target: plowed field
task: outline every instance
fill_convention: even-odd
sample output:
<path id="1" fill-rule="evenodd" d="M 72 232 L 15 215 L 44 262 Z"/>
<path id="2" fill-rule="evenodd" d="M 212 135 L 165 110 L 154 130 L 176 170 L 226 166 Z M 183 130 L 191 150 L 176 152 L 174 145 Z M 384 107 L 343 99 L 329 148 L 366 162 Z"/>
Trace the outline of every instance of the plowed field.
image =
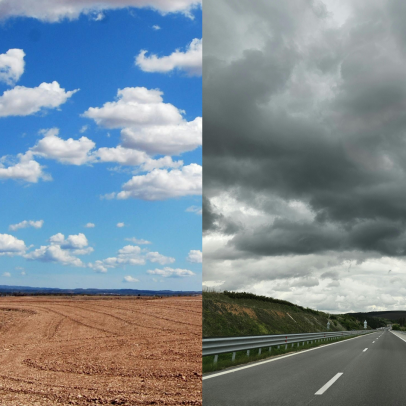
<path id="1" fill-rule="evenodd" d="M 0 405 L 106 405 L 201 405 L 201 322 L 201 297 L 141 298 L 82 297 L 0 297 Z"/>

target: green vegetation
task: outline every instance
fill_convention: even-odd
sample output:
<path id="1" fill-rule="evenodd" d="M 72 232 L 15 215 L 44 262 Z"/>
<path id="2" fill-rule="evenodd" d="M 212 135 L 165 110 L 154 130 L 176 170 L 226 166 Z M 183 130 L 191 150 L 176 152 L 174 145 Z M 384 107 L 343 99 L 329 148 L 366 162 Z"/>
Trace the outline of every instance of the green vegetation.
<path id="1" fill-rule="evenodd" d="M 326 331 L 328 319 L 330 323 L 330 331 L 359 330 L 363 329 L 363 323 L 351 315 L 346 314 L 340 315 L 330 315 L 326 313 L 296 305 L 287 301 L 243 292 L 214 292 L 204 291 L 203 296 L 203 337 L 223 337 L 252 335 L 317 332 Z"/>

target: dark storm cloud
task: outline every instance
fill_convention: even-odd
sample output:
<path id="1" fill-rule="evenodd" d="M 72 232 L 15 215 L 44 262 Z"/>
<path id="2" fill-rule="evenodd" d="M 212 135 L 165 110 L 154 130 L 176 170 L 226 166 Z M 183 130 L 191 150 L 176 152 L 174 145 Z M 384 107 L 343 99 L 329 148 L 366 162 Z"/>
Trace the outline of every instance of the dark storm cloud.
<path id="1" fill-rule="evenodd" d="M 216 213 L 215 208 L 207 197 L 203 197 L 203 232 L 214 231 L 219 231 L 224 234 L 234 234 L 238 232 L 242 226 L 236 222 L 232 220 L 227 218 L 222 214 Z"/>
<path id="2" fill-rule="evenodd" d="M 218 45 L 204 49 L 204 192 L 212 197 L 227 190 L 231 193 L 237 189 L 240 201 L 249 203 L 255 194 L 271 198 L 277 197 L 287 201 L 296 200 L 306 203 L 315 214 L 314 220 L 306 222 L 293 221 L 288 218 L 279 218 L 270 224 L 250 229 L 239 227 L 229 245 L 240 251 L 262 256 L 308 254 L 326 251 L 372 251 L 391 256 L 405 256 L 406 192 L 406 29 L 403 22 L 406 15 L 404 3 L 399 0 L 386 2 L 359 2 L 354 14 L 343 26 L 323 28 L 313 41 L 303 40 L 304 29 L 312 33 L 312 26 L 304 27 L 309 22 L 305 10 L 321 28 L 326 17 L 324 8 L 308 1 L 261 2 L 261 9 L 246 11 L 249 2 L 237 1 L 233 9 L 254 14 L 259 24 L 270 35 L 261 37 L 260 46 L 237 53 L 235 58 L 221 58 Z M 207 223 L 214 225 L 214 221 L 208 214 Z"/>

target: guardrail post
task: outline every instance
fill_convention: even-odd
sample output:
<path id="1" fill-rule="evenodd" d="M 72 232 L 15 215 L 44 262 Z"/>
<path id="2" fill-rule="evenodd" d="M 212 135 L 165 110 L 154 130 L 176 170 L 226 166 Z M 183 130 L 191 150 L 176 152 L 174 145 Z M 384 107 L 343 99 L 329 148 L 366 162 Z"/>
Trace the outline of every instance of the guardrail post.
<path id="1" fill-rule="evenodd" d="M 250 350 L 247 350 L 247 356 L 249 356 L 250 352 Z"/>
<path id="2" fill-rule="evenodd" d="M 261 353 L 261 350 L 263 349 L 259 348 L 258 355 L 262 354 Z"/>
<path id="3" fill-rule="evenodd" d="M 236 352 L 233 352 L 232 355 L 232 361 L 234 361 L 235 360 Z"/>
<path id="4" fill-rule="evenodd" d="M 271 353 L 272 347 L 270 345 L 269 349 L 269 353 Z"/>
<path id="5" fill-rule="evenodd" d="M 218 360 L 218 356 L 217 353 L 214 357 L 214 359 L 213 363 L 216 364 Z"/>
<path id="6" fill-rule="evenodd" d="M 280 345 L 279 344 L 277 348 L 280 349 Z"/>
<path id="7" fill-rule="evenodd" d="M 285 344 L 285 351 L 287 348 L 287 344 Z"/>

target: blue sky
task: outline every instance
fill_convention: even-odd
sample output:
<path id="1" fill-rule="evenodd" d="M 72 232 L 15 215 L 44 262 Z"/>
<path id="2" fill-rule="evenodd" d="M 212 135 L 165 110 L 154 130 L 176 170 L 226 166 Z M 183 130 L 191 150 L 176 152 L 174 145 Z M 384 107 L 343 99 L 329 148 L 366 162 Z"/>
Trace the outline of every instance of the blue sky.
<path id="1" fill-rule="evenodd" d="M 191 290 L 201 290 L 201 110 L 201 64 L 202 32 L 200 3 L 193 0 L 173 1 L 137 1 L 104 2 L 102 7 L 98 1 L 79 2 L 68 0 L 38 2 L 35 10 L 24 0 L 0 3 L 0 213 L 0 285 L 14 285 L 71 288 L 77 287 Z"/>

